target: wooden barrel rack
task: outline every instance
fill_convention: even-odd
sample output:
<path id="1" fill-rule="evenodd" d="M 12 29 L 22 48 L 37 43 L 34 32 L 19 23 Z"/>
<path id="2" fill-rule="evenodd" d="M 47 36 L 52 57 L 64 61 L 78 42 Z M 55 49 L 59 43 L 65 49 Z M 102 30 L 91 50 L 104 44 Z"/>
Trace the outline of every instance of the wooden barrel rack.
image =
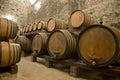
<path id="1" fill-rule="evenodd" d="M 96 67 L 98 68 L 94 67 L 90 67 L 88 66 L 84 63 L 83 62 L 82 60 L 77 60 L 73 59 L 75 60 L 71 59 L 59 58 L 52 57 L 48 55 L 41 55 L 37 56 L 33 54 L 32 54 L 31 58 L 33 62 L 37 62 L 37 63 L 45 65 L 47 68 L 55 68 L 64 72 L 70 75 L 71 76 L 79 78 L 79 77 L 81 78 L 93 80 L 106 80 L 106 78 L 110 80 L 119 80 L 120 78 L 119 76 L 120 72 L 120 64 L 114 65 L 109 65 L 105 67 L 100 68 Z M 110 74 L 111 73 L 113 74 Z"/>
<path id="2" fill-rule="evenodd" d="M 0 68 L 0 73 L 8 72 L 12 74 L 16 74 L 18 71 L 18 65 L 13 65 L 9 66 Z"/>

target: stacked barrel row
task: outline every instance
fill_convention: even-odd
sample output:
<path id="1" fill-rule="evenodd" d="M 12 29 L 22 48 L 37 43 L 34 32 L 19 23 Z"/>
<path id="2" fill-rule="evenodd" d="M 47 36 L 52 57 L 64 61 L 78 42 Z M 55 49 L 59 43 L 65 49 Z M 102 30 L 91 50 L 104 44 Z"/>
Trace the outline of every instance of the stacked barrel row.
<path id="1" fill-rule="evenodd" d="M 53 56 L 60 57 L 71 58 L 75 58 L 77 54 L 76 53 L 76 47 L 77 43 L 76 40 L 78 36 L 75 37 L 73 33 L 71 33 L 71 29 L 75 29 L 75 31 L 79 30 L 79 32 L 82 28 L 83 27 L 87 26 L 93 23 L 93 21 L 90 15 L 85 13 L 82 11 L 78 10 L 78 11 L 73 12 L 71 16 L 70 17 L 69 21 L 71 24 L 72 28 L 65 23 L 64 21 L 52 18 L 51 18 L 46 22 L 40 21 L 37 23 L 35 23 L 31 25 L 27 25 L 27 26 L 23 28 L 23 32 L 26 33 L 30 33 L 34 31 L 40 31 L 35 34 L 34 34 L 32 39 L 30 39 L 26 36 L 19 36 L 16 38 L 16 42 L 20 44 L 21 44 L 22 49 L 25 51 L 32 50 L 32 51 L 37 53 L 38 54 L 43 54 L 49 52 L 50 55 Z M 44 30 L 47 32 L 42 32 L 42 30 Z M 76 19 L 77 16 L 77 18 L 78 19 L 76 20 Z M 76 21 L 78 21 L 77 22 L 76 24 Z M 31 46 L 32 43 L 32 48 Z M 82 17 L 82 21 L 81 19 Z M 76 26 L 77 25 L 77 28 Z"/>
<path id="2" fill-rule="evenodd" d="M 78 29 L 82 28 L 81 29 L 81 30 L 77 37 L 77 51 L 78 55 L 87 65 L 91 66 L 102 67 L 110 65 L 114 63 L 117 63 L 120 59 L 120 45 L 119 47 L 120 41 L 120 34 L 119 30 L 113 27 L 109 27 L 104 25 L 96 24 L 91 25 L 91 23 L 93 23 L 92 17 L 91 19 L 89 15 L 88 17 L 88 14 L 84 14 L 86 15 L 88 19 L 86 20 L 83 20 L 86 18 L 83 18 L 79 15 L 83 12 L 78 11 L 74 11 L 76 12 L 73 12 L 70 18 L 70 22 L 73 27 L 77 29 L 78 27 Z M 81 23 L 81 21 L 83 22 L 85 21 L 85 25 L 84 23 Z M 76 30 L 74 31 L 78 31 L 80 30 Z M 72 33 L 75 34 L 76 36 L 76 33 Z M 81 26 L 78 25 L 83 25 L 80 27 Z"/>
<path id="3" fill-rule="evenodd" d="M 50 18 L 48 22 L 42 21 L 37 22 L 32 24 L 29 24 L 25 26 L 21 29 L 18 31 L 18 35 L 26 33 L 31 33 L 32 32 L 44 30 L 48 32 L 50 32 L 56 29 L 66 29 L 67 28 L 65 22 L 61 20 Z"/>
<path id="4" fill-rule="evenodd" d="M 38 53 L 41 52 L 41 53 L 45 51 L 46 50 L 48 49 L 44 49 L 47 47 L 45 46 L 45 48 L 44 48 L 40 45 L 44 45 L 43 46 L 46 45 L 46 41 L 47 41 L 48 36 L 50 33 L 51 32 L 57 29 L 67 29 L 67 26 L 65 22 L 61 20 L 50 18 L 48 22 L 39 21 L 39 22 L 31 26 L 23 27 L 24 33 L 23 34 L 23 35 L 18 35 L 18 38 L 17 36 L 15 42 L 21 45 L 22 50 L 26 52 L 30 52 L 31 50 L 34 51 L 38 51 Z M 35 34 L 29 37 L 30 36 L 23 36 L 25 33 L 32 33 L 33 32 L 37 32 Z M 25 30 L 27 32 L 24 32 Z M 33 46 L 31 46 L 32 43 Z M 49 25 L 49 29 L 48 27 Z M 44 51 L 41 51 L 42 50 Z"/>
<path id="5" fill-rule="evenodd" d="M 82 12 L 78 10 L 79 11 L 74 11 L 71 16 L 69 22 L 70 20 L 71 25 L 76 29 L 80 29 L 81 27 L 81 30 L 78 36 L 77 43 L 77 51 L 78 55 L 87 65 L 92 66 L 102 67 L 107 66 L 111 64 L 116 63 L 120 60 L 120 45 L 119 47 L 120 41 L 120 34 L 119 30 L 113 27 L 109 27 L 104 25 L 96 24 L 91 25 L 93 22 L 92 18 L 88 15 L 90 14 L 84 14 L 82 15 L 82 13 L 84 12 Z M 84 15 L 85 16 L 87 17 L 80 17 Z M 74 31 L 78 31 L 80 30 L 76 30 Z M 85 20 L 83 19 L 88 18 Z M 81 16 L 79 15 L 81 14 Z M 79 26 L 80 25 L 82 26 Z"/>
<path id="6" fill-rule="evenodd" d="M 22 32 L 25 33 L 37 31 L 39 31 L 43 29 L 46 30 L 47 24 L 47 22 L 41 21 L 31 24 L 29 24 L 24 27 L 23 26 Z"/>
<path id="7" fill-rule="evenodd" d="M 62 28 L 62 23 L 52 18 L 49 19 L 47 23 L 47 28 L 46 32 L 41 32 L 34 34 L 33 40 L 32 38 L 31 40 L 32 46 L 31 48 L 34 53 L 36 53 L 36 55 L 45 54 L 48 52 L 50 56 L 55 57 L 60 57 L 68 59 L 69 58 L 73 58 L 77 59 L 79 58 L 83 60 L 87 65 L 92 66 L 102 67 L 105 66 L 115 63 L 120 59 L 120 50 L 119 52 L 120 46 L 119 47 L 120 41 L 120 33 L 117 29 L 113 28 L 98 24 L 93 24 L 94 22 L 91 16 L 88 14 L 80 10 L 77 10 L 72 13 L 69 19 L 70 26 L 69 24 L 69 26 L 65 24 L 66 26 L 66 28 Z"/>
<path id="8" fill-rule="evenodd" d="M 69 21 L 71 25 L 72 26 L 68 26 L 64 21 L 52 18 L 49 19 L 46 24 L 46 27 L 43 27 L 39 29 L 37 28 L 40 27 L 41 22 L 39 20 L 39 23 L 33 25 L 27 26 L 22 29 L 24 30 L 23 32 L 29 33 L 30 31 L 30 33 L 34 31 L 38 31 L 36 30 L 40 31 L 38 32 L 35 34 L 34 34 L 32 39 L 30 39 L 26 36 L 21 35 L 20 37 L 19 35 L 17 39 L 16 37 L 16 43 L 22 44 L 21 45 L 21 46 L 24 51 L 27 50 L 31 50 L 38 55 L 50 53 L 48 55 L 56 57 L 72 58 L 76 58 L 78 57 L 76 49 L 77 43 L 77 41 L 78 35 L 82 28 L 86 27 L 92 24 L 93 24 L 93 20 L 91 16 L 88 14 L 87 14 L 82 11 L 78 10 L 78 11 L 73 12 L 70 17 Z M 71 29 L 75 29 L 75 31 L 73 32 L 71 32 Z M 45 30 L 45 32 L 42 32 L 42 30 Z M 28 30 L 31 29 L 31 31 Z M 79 32 L 76 31 L 79 30 Z M 82 17 L 82 21 L 81 19 Z M 75 22 L 77 21 L 77 23 Z M 76 19 L 77 17 L 77 20 Z"/>
<path id="9" fill-rule="evenodd" d="M 0 67 L 5 67 L 9 66 L 14 65 L 18 62 L 20 61 L 20 56 L 21 48 L 19 44 L 14 43 L 10 43 L 9 40 L 10 39 L 14 39 L 15 38 L 17 33 L 18 27 L 16 23 L 10 20 L 8 20 L 4 18 L 0 18 Z"/>
<path id="10" fill-rule="evenodd" d="M 51 56 L 60 57 L 68 59 L 69 58 L 73 58 L 77 59 L 79 58 L 77 52 L 77 46 L 78 42 L 77 42 L 79 34 L 81 31 L 82 30 L 86 27 L 87 27 L 92 24 L 93 24 L 94 21 L 93 20 L 91 16 L 89 15 L 91 14 L 88 14 L 80 10 L 79 10 L 72 12 L 72 13 L 69 19 L 69 23 L 70 23 L 68 27 L 69 27 L 68 29 L 64 30 L 63 29 L 59 30 L 53 31 L 50 35 L 47 42 L 47 49 L 49 53 Z"/>

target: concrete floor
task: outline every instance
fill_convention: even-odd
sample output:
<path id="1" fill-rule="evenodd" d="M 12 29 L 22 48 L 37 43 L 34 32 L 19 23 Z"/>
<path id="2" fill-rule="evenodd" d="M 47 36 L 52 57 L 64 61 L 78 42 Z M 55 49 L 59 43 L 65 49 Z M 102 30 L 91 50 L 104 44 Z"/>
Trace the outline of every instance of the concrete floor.
<path id="1" fill-rule="evenodd" d="M 20 62 L 18 64 L 18 73 L 14 75 L 12 75 L 8 73 L 6 73 L 0 74 L 0 80 L 84 80 L 86 79 L 79 78 L 75 78 L 70 76 L 68 73 L 64 72 L 61 71 L 53 68 L 48 68 L 45 66 L 41 64 L 37 63 L 35 63 L 31 62 L 31 57 L 24 57 L 26 58 L 22 58 Z"/>

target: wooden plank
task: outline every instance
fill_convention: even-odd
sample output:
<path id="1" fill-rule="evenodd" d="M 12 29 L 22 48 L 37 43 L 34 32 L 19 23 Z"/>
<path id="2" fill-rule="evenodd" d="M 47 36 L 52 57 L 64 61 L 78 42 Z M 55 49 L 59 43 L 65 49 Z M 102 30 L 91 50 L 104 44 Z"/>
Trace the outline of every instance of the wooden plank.
<path id="1" fill-rule="evenodd" d="M 0 73 L 8 72 L 12 74 L 16 74 L 18 71 L 18 65 L 13 65 L 9 66 L 0 68 Z"/>
<path id="2" fill-rule="evenodd" d="M 42 64 L 49 68 L 56 68 L 62 71 L 69 73 L 69 75 L 75 77 L 79 77 L 84 78 L 90 80 L 120 80 L 120 75 L 119 77 L 120 73 L 120 68 L 119 66 L 120 64 L 111 65 L 104 67 L 101 68 L 97 67 L 91 67 L 87 65 L 81 60 L 76 60 L 70 59 L 60 58 L 52 57 L 48 55 L 33 55 L 37 58 L 41 58 L 45 60 L 44 64 L 42 63 L 40 64 Z"/>

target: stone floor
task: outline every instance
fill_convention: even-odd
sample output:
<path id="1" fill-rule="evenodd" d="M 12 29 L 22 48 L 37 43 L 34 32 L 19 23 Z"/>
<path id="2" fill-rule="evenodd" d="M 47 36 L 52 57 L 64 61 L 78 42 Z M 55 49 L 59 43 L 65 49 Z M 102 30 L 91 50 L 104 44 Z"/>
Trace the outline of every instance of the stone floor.
<path id="1" fill-rule="evenodd" d="M 79 78 L 75 78 L 71 76 L 66 72 L 61 71 L 53 68 L 48 68 L 45 66 L 41 64 L 37 63 L 35 63 L 31 62 L 31 61 L 30 57 L 25 57 L 27 58 L 22 58 L 20 62 L 19 61 L 18 66 L 19 70 L 18 68 L 18 73 L 14 75 L 12 75 L 9 73 L 4 73 L 0 74 L 0 80 L 84 80 L 86 79 Z"/>

